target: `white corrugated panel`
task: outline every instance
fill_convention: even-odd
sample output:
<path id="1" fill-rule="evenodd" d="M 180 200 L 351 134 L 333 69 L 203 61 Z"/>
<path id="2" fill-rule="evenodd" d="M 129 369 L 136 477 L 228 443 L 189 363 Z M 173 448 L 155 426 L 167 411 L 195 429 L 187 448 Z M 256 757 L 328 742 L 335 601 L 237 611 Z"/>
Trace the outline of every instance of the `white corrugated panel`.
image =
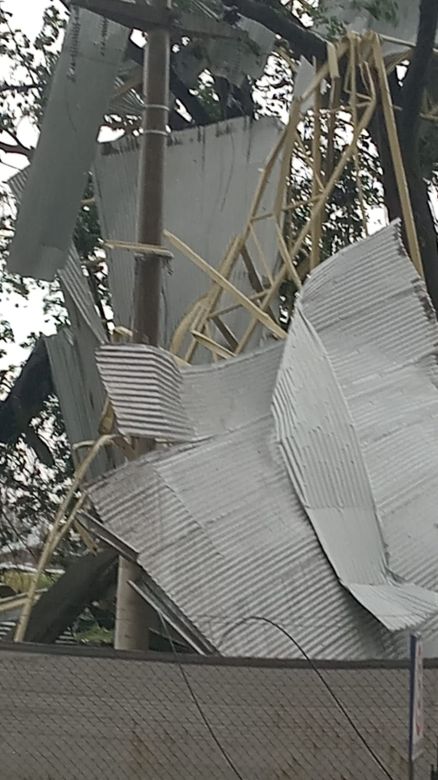
<path id="1" fill-rule="evenodd" d="M 65 329 L 45 339 L 55 388 L 59 401 L 67 435 L 71 447 L 78 443 L 94 441 L 98 438 L 98 427 L 105 400 L 105 394 L 97 371 L 94 354 L 99 344 L 91 330 L 78 319 L 75 325 L 75 334 L 79 334 L 81 346 L 80 351 L 75 344 L 75 339 L 70 330 Z M 123 460 L 113 448 L 106 448 L 97 457 L 90 468 L 88 476 L 95 477 L 119 465 Z M 75 461 L 83 459 L 87 449 L 76 454 Z"/>
<path id="2" fill-rule="evenodd" d="M 389 567 L 394 574 L 424 588 L 437 589 L 436 562 L 438 555 L 438 533 L 436 523 L 436 508 L 438 500 L 438 335 L 436 321 L 425 288 L 403 250 L 396 225 L 390 227 L 325 264 L 308 282 L 303 291 L 302 304 L 306 316 L 310 318 L 328 354 L 351 414 L 369 477 L 387 551 Z M 432 631 L 437 641 L 436 619 L 423 629 L 425 636 Z M 362 282 L 366 268 L 366 284 Z"/>
<path id="3" fill-rule="evenodd" d="M 72 10 L 63 45 L 55 71 L 37 147 L 33 155 L 29 174 L 18 215 L 15 233 L 10 249 L 8 267 L 11 272 L 40 279 L 52 280 L 56 272 L 65 264 L 79 207 L 95 152 L 96 140 L 102 117 L 108 105 L 116 76 L 128 40 L 129 30 L 88 11 Z"/>
<path id="4" fill-rule="evenodd" d="M 95 350 L 106 341 L 105 330 L 98 314 L 75 247 L 71 244 L 65 265 L 59 272 L 59 280 L 70 322 L 71 330 L 66 330 L 46 339 L 52 375 L 62 414 L 68 439 L 73 452 L 75 462 L 83 457 L 86 450 L 75 454 L 74 445 L 84 441 L 88 442 L 97 440 L 99 423 L 105 400 L 105 393 L 96 367 Z M 106 451 L 100 454 L 90 468 L 89 474 L 94 477 L 124 462 L 119 453 Z M 29 169 L 27 168 L 10 179 L 8 183 L 15 198 L 20 201 L 26 182 Z"/>
<path id="5" fill-rule="evenodd" d="M 95 483 L 90 495 L 105 526 L 137 551 L 148 585 L 173 623 L 191 627 L 200 642 L 228 654 L 271 655 L 300 655 L 274 628 L 238 624 L 251 614 L 266 617 L 283 625 L 312 657 L 343 658 L 405 657 L 408 633 L 403 629 L 421 620 L 427 654 L 438 653 L 438 616 L 429 617 L 436 594 L 425 595 L 424 589 L 436 591 L 438 467 L 437 327 L 423 286 L 403 250 L 394 225 L 321 266 L 306 283 L 286 348 L 295 342 L 297 355 L 304 334 L 293 329 L 306 317 L 318 339 L 316 356 L 304 339 L 306 355 L 291 370 L 290 382 L 266 380 L 267 358 L 274 374 L 283 346 L 247 357 L 249 383 L 244 393 L 242 364 L 233 360 L 217 368 L 225 387 L 227 374 L 236 391 L 235 406 L 226 401 L 209 432 L 209 438 L 144 458 Z M 275 388 L 277 424 L 283 437 L 292 423 L 298 436 L 287 443 L 294 458 L 287 465 L 275 437 L 273 416 L 261 413 Z M 192 391 L 199 380 L 214 385 L 214 371 L 191 369 Z M 307 439 L 310 419 L 326 433 L 323 438 Z M 251 395 L 258 392 L 257 365 L 260 383 L 267 382 L 251 412 Z M 325 369 L 314 376 L 313 358 Z M 310 523 L 311 511 L 317 510 L 319 523 Z M 371 615 L 372 611 L 393 630 L 389 631 Z M 317 447 L 324 456 L 318 471 Z M 199 418 L 207 417 L 207 401 Z M 196 399 L 188 416 L 195 416 Z M 324 501 L 331 511 L 324 515 Z"/>
<path id="6" fill-rule="evenodd" d="M 400 630 L 418 625 L 438 611 L 438 594 L 410 583 L 397 581 L 390 569 L 374 500 L 357 433 L 339 382 L 331 364 L 330 355 L 325 349 L 312 323 L 303 313 L 303 305 L 298 301 L 284 351 L 273 399 L 273 408 L 279 443 L 291 481 L 314 528 L 325 552 L 342 584 L 378 619 L 390 630 Z M 398 239 L 394 247 L 398 252 Z"/>
<path id="7" fill-rule="evenodd" d="M 271 118 L 263 118 L 255 122 L 246 117 L 199 128 L 193 128 L 172 134 L 169 138 L 165 178 L 164 227 L 181 239 L 213 266 L 218 268 L 234 235 L 240 233 L 247 219 L 253 195 L 264 164 L 282 129 L 279 123 Z M 100 222 L 104 238 L 132 242 L 136 235 L 137 176 L 139 157 L 138 139 L 131 137 L 109 144 L 102 144 L 95 163 L 95 188 Z M 170 274 L 164 272 L 162 279 L 162 344 L 167 347 L 175 329 L 192 304 L 210 288 L 210 280 L 182 254 L 169 247 L 174 254 Z M 115 322 L 131 328 L 133 297 L 134 254 L 124 251 L 109 251 L 108 256 L 109 279 Z M 272 220 L 257 222 L 257 237 L 264 250 L 268 265 L 272 269 L 278 259 Z M 253 294 L 245 267 L 241 261 L 230 278 L 244 293 Z M 275 166 L 260 208 L 267 213 L 272 212 L 278 170 Z M 243 330 L 242 313 L 238 311 L 225 316 L 226 323 L 237 336 Z M 254 248 L 252 258 L 261 278 L 266 274 Z M 225 307 L 234 302 L 227 297 L 222 299 Z M 243 315 L 243 323 L 247 325 L 247 315 Z M 216 334 L 217 339 L 222 343 L 222 336 Z"/>
<path id="8" fill-rule="evenodd" d="M 161 350 L 142 344 L 108 345 L 98 350 L 97 359 L 99 371 L 115 412 L 120 432 L 126 435 L 157 438 L 169 441 L 188 441 L 225 432 L 265 417 L 269 412 L 275 378 L 282 352 L 282 343 L 232 360 L 201 367 L 178 368 L 172 356 Z"/>
<path id="9" fill-rule="evenodd" d="M 265 625 L 240 625 L 239 621 L 251 615 L 265 616 L 279 623 L 314 657 L 342 657 L 361 658 L 390 655 L 396 648 L 390 635 L 341 588 L 291 485 L 271 437 L 272 417 L 262 422 L 212 439 L 197 446 L 190 445 L 142 459 L 97 482 L 90 490 L 92 500 L 106 526 L 139 553 L 139 562 L 160 591 L 165 594 L 162 603 L 176 625 L 190 623 L 201 642 L 206 640 L 221 653 L 228 655 L 286 657 L 300 654 L 280 631 Z"/>
<path id="10" fill-rule="evenodd" d="M 157 439 L 163 439 L 170 442 L 189 441 L 194 438 L 194 430 L 181 399 L 181 391 L 182 379 L 181 374 L 172 356 L 164 351 L 143 344 L 106 345 L 97 352 L 97 365 L 115 412 L 119 429 L 122 434 Z"/>
<path id="11" fill-rule="evenodd" d="M 97 312 L 89 286 L 82 270 L 79 256 L 73 245 L 69 251 L 67 261 L 63 269 L 59 270 L 59 277 L 66 304 L 68 306 L 70 297 L 83 319 L 95 336 L 99 343 L 103 343 L 108 340 L 101 320 Z M 71 320 L 72 319 L 71 312 L 69 312 Z"/>

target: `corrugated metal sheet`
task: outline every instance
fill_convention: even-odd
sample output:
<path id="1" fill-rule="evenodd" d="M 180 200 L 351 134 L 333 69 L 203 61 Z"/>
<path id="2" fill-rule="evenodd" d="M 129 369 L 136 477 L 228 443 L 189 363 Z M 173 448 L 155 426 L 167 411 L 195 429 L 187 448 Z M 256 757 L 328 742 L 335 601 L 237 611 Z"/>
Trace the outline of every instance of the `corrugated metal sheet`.
<path id="1" fill-rule="evenodd" d="M 238 625 L 239 620 L 250 615 L 262 615 L 278 622 L 314 657 L 365 657 L 390 655 L 394 650 L 394 642 L 389 634 L 341 588 L 292 487 L 271 437 L 272 420 L 269 416 L 261 423 L 208 440 L 200 446 L 185 446 L 132 463 L 96 483 L 90 490 L 91 498 L 106 526 L 139 553 L 139 561 L 157 588 L 166 595 L 161 606 L 176 626 L 181 625 L 184 634 L 188 621 L 201 644 L 206 640 L 224 655 L 288 657 L 300 655 L 282 632 L 264 624 Z"/>
<path id="2" fill-rule="evenodd" d="M 8 265 L 11 272 L 40 279 L 52 280 L 57 270 L 64 267 L 79 206 L 95 151 L 96 139 L 102 116 L 108 105 L 115 79 L 126 45 L 129 33 L 127 29 L 85 10 L 78 10 L 79 30 L 76 26 L 76 13 L 72 12 L 67 28 L 66 35 L 53 79 L 38 144 L 33 156 L 30 172 L 19 211 L 14 238 L 11 244 Z"/>
<path id="3" fill-rule="evenodd" d="M 97 352 L 98 367 L 115 412 L 120 432 L 127 435 L 163 438 L 169 441 L 188 441 L 226 432 L 263 418 L 269 413 L 276 374 L 282 354 L 282 343 L 232 360 L 203 367 L 184 367 L 180 369 L 169 354 L 146 345 L 131 344 L 127 345 L 107 345 Z"/>
<path id="4" fill-rule="evenodd" d="M 261 169 L 281 130 L 281 125 L 270 117 L 254 122 L 245 117 L 201 128 L 193 128 L 172 134 L 169 138 L 166 172 L 164 227 L 180 238 L 216 268 L 221 263 L 231 238 L 240 232 L 245 223 Z M 136 228 L 136 189 L 139 150 L 138 139 L 131 137 L 101 147 L 95 163 L 95 187 L 100 224 L 105 238 L 132 242 Z M 182 254 L 175 253 L 171 274 L 163 273 L 162 302 L 162 345 L 168 346 L 175 328 L 191 305 L 205 293 L 210 285 L 209 279 Z M 109 251 L 108 256 L 109 279 L 115 323 L 130 327 L 132 315 L 134 256 L 126 251 Z M 273 224 L 269 222 L 257 222 L 257 236 L 271 268 L 276 264 L 277 254 Z M 244 293 L 253 294 L 245 267 L 241 261 L 231 279 Z M 267 214 L 272 211 L 277 169 L 275 167 L 262 204 Z M 231 330 L 238 334 L 243 330 L 241 312 L 233 312 L 226 320 Z M 253 260 L 261 278 L 267 275 L 254 249 Z M 224 306 L 234 302 L 226 298 Z M 215 334 L 222 344 L 222 336 Z"/>
<path id="5" fill-rule="evenodd" d="M 131 345 L 105 345 L 97 352 L 97 365 L 116 414 L 119 431 L 125 435 L 135 435 L 173 442 L 193 440 L 194 431 L 181 399 L 182 377 L 172 356 L 161 350 L 141 344 Z"/>
<path id="6" fill-rule="evenodd" d="M 330 354 L 326 352 L 312 321 L 305 317 L 302 304 L 298 301 L 286 344 L 273 398 L 273 408 L 279 443 L 291 481 L 326 553 L 342 584 L 373 614 L 390 630 L 395 631 L 418 625 L 438 611 L 438 593 L 396 579 L 389 568 L 384 541 L 369 480 L 356 430 L 340 385 L 330 361 Z M 383 252 L 387 235 L 388 261 L 392 252 L 399 253 L 399 242 L 387 233 L 380 237 Z"/>
<path id="7" fill-rule="evenodd" d="M 276 656 L 296 654 L 279 632 L 260 625 L 238 627 L 238 620 L 254 613 L 278 621 L 313 656 L 337 658 L 403 657 L 407 653 L 406 631 L 390 632 L 356 602 L 357 598 L 395 630 L 429 614 L 423 591 L 413 588 L 400 599 L 404 579 L 421 589 L 437 590 L 436 559 L 438 552 L 435 491 L 438 469 L 438 420 L 437 327 L 423 286 L 401 247 L 395 225 L 344 252 L 318 269 L 305 285 L 298 317 L 309 319 L 322 344 L 333 373 L 339 390 L 358 439 L 358 448 L 344 451 L 352 435 L 342 415 L 334 416 L 329 392 L 321 386 L 322 398 L 306 388 L 313 375 L 296 362 L 298 393 L 282 402 L 286 425 L 302 407 L 337 440 L 335 453 L 338 463 L 327 460 L 325 471 L 310 470 L 306 439 L 299 452 L 295 441 L 296 473 L 288 471 L 275 439 L 273 416 L 250 418 L 247 413 L 264 349 L 254 361 L 250 382 L 233 410 L 236 427 L 230 431 L 224 415 L 222 429 L 207 439 L 144 458 L 95 483 L 89 494 L 106 526 L 136 551 L 146 576 L 145 590 L 155 595 L 169 619 L 198 636 L 199 647 L 206 643 L 225 653 Z M 333 547 L 334 562 L 359 581 L 348 583 L 355 598 L 342 585 L 321 546 L 326 547 L 334 528 L 314 530 L 306 515 L 315 499 L 313 480 L 338 509 L 346 501 L 363 503 L 362 523 L 372 523 L 371 529 L 358 528 L 352 535 L 347 523 L 338 534 L 338 548 Z M 438 617 L 428 618 L 422 626 L 428 655 L 438 653 Z M 366 485 L 346 484 L 341 469 L 347 469 L 353 482 L 368 473 L 380 527 L 370 515 Z M 380 582 L 377 600 L 371 577 L 382 570 L 387 579 Z M 241 426 L 237 424 L 239 408 L 247 414 Z M 347 463 L 362 455 L 366 466 Z M 281 378 L 275 393 L 288 391 Z M 230 369 L 239 370 L 239 361 L 230 361 Z M 197 369 L 201 377 L 215 374 Z M 243 388 L 245 363 L 240 365 Z M 224 381 L 228 370 L 220 365 Z M 294 343 L 294 329 L 287 344 Z M 212 410 L 218 398 L 211 396 Z"/>
<path id="8" fill-rule="evenodd" d="M 398 226 L 393 225 L 322 267 L 308 282 L 302 296 L 303 309 L 316 328 L 338 378 L 358 435 L 387 549 L 389 566 L 395 574 L 425 588 L 437 590 L 436 562 L 438 551 L 438 532 L 436 526 L 436 506 L 438 498 L 438 372 L 437 365 L 438 337 L 436 321 L 424 286 L 406 256 L 398 236 Z M 433 620 L 423 630 L 436 654 L 437 621 Z M 362 285 L 365 261 L 367 270 L 366 285 Z M 335 311 L 342 311 L 342 318 L 336 317 Z"/>

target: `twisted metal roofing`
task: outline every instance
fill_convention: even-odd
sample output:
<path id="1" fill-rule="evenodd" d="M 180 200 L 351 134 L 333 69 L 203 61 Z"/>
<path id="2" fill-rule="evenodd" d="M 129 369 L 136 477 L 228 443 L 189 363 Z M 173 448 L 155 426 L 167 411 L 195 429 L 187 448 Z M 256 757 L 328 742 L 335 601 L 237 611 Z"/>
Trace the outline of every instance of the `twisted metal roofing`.
<path id="1" fill-rule="evenodd" d="M 206 438 L 151 455 L 97 482 L 90 490 L 91 498 L 108 531 L 123 539 L 136 553 L 146 575 L 140 589 L 197 648 L 215 648 L 226 654 L 293 655 L 295 650 L 265 624 L 239 630 L 239 620 L 253 613 L 279 621 L 312 656 L 339 658 L 405 656 L 407 649 L 405 629 L 422 624 L 427 653 L 438 651 L 438 618 L 436 614 L 436 558 L 438 553 L 434 493 L 438 470 L 438 432 L 433 432 L 438 410 L 436 355 L 438 333 L 425 290 L 400 243 L 395 225 L 344 251 L 317 270 L 307 282 L 297 308 L 276 381 L 272 381 L 283 345 L 220 366 L 223 385 L 233 373 L 235 407 L 230 417 L 214 396 L 203 393 L 204 407 L 199 416 L 180 391 L 190 420 L 206 420 L 209 408 L 220 424 Z M 260 401 L 257 378 L 264 383 L 269 353 L 272 373 Z M 214 383 L 216 366 L 197 370 Z M 194 388 L 198 378 L 191 368 L 185 373 Z M 250 381 L 243 392 L 246 370 L 251 364 Z"/>

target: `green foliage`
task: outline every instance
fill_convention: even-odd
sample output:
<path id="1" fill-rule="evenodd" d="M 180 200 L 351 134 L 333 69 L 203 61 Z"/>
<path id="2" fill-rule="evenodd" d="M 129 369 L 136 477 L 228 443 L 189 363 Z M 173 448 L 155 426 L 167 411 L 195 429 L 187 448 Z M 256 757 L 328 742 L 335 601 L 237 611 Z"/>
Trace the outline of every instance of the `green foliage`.
<path id="1" fill-rule="evenodd" d="M 378 20 L 389 22 L 395 25 L 399 22 L 398 11 L 398 0 L 358 0 L 352 4 L 359 10 L 365 10 L 367 11 Z"/>

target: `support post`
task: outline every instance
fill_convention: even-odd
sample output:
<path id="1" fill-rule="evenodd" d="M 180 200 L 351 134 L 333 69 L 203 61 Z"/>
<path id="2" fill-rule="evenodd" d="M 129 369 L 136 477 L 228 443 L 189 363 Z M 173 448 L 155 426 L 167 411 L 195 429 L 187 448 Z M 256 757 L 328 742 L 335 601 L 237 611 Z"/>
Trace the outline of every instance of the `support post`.
<path id="1" fill-rule="evenodd" d="M 163 230 L 163 202 L 169 95 L 170 33 L 169 28 L 157 28 L 149 31 L 145 58 L 143 86 L 145 104 L 138 181 L 137 241 L 141 244 L 152 245 L 154 252 L 137 255 L 135 269 L 133 334 L 135 342 L 158 346 L 160 339 L 161 257 L 157 249 L 162 246 Z M 117 649 L 147 649 L 149 644 L 148 629 L 148 610 L 140 597 L 129 585 L 129 581 L 137 581 L 141 571 L 138 565 L 120 558 L 117 595 L 115 645 Z M 154 447 L 154 443 L 146 440 L 137 440 L 135 451 L 138 457 Z M 170 8 L 170 0 L 151 0 L 151 6 L 157 9 Z"/>

